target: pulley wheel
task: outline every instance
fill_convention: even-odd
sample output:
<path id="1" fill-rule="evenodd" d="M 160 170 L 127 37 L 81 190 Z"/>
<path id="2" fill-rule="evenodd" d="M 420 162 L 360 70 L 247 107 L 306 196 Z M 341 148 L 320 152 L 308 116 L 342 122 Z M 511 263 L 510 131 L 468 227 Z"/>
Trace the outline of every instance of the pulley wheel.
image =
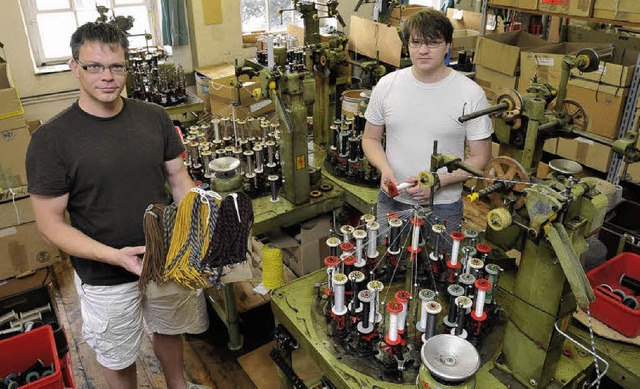
<path id="1" fill-rule="evenodd" d="M 569 121 L 570 125 L 577 130 L 585 132 L 587 129 L 589 123 L 589 119 L 588 115 L 586 111 L 577 101 L 569 99 L 565 99 L 563 105 L 563 112 L 565 116 Z M 553 110 L 555 106 L 555 101 L 550 104 L 549 109 Z"/>
<path id="2" fill-rule="evenodd" d="M 496 181 L 502 180 L 515 182 L 511 190 L 518 192 L 522 192 L 528 185 L 529 180 L 528 175 L 522 165 L 514 159 L 506 156 L 498 156 L 489 161 L 484 170 L 484 177 L 488 179 L 487 186 L 492 184 Z"/>
<path id="3" fill-rule="evenodd" d="M 485 188 L 493 184 L 497 181 L 503 180 L 513 185 L 509 188 L 509 193 L 500 192 L 496 192 L 488 194 L 494 206 L 500 207 L 504 205 L 504 197 L 515 197 L 514 192 L 518 193 L 523 191 L 528 185 L 529 180 L 528 175 L 520 163 L 509 157 L 503 156 L 499 156 L 491 159 L 485 168 L 484 173 L 485 180 L 481 180 Z M 515 203 L 515 208 L 518 209 L 524 205 L 524 197 L 522 197 Z"/>
<path id="4" fill-rule="evenodd" d="M 496 100 L 496 104 L 500 104 L 505 102 L 509 105 L 506 111 L 521 110 L 523 105 L 522 97 L 518 91 L 510 88 L 506 88 L 499 91 Z"/>

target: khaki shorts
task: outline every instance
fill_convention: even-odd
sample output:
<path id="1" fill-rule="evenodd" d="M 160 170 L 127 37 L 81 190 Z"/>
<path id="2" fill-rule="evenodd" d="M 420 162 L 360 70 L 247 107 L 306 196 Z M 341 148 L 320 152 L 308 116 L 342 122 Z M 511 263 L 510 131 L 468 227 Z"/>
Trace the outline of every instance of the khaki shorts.
<path id="1" fill-rule="evenodd" d="M 206 331 L 209 324 L 206 303 L 202 290 L 193 291 L 171 282 L 161 286 L 151 282 L 148 286 L 143 299 L 136 282 L 127 283 L 113 286 L 97 286 L 82 284 L 76 273 L 75 278 L 76 288 L 80 299 L 83 322 L 82 335 L 87 344 L 96 352 L 97 360 L 102 366 L 114 370 L 124 369 L 136 361 L 142 340 L 143 330 L 143 317 L 151 331 L 161 334 L 174 335 L 186 333 L 197 334 Z"/>

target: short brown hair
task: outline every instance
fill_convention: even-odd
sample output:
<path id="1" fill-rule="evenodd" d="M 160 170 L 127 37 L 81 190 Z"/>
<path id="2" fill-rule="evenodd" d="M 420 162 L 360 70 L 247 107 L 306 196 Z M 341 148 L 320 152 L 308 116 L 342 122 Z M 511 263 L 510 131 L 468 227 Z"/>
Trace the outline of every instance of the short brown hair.
<path id="1" fill-rule="evenodd" d="M 79 50 L 82 45 L 87 42 L 95 42 L 108 45 L 113 48 L 121 47 L 124 51 L 126 56 L 129 46 L 128 38 L 125 33 L 117 27 L 108 23 L 100 23 L 88 22 L 77 29 L 72 35 L 70 43 L 73 58 L 77 60 L 79 55 Z"/>
<path id="2" fill-rule="evenodd" d="M 431 8 L 427 8 L 410 16 L 403 25 L 402 32 L 403 39 L 408 43 L 412 38 L 423 41 L 444 41 L 451 44 L 453 35 L 453 25 L 446 15 L 442 12 Z"/>

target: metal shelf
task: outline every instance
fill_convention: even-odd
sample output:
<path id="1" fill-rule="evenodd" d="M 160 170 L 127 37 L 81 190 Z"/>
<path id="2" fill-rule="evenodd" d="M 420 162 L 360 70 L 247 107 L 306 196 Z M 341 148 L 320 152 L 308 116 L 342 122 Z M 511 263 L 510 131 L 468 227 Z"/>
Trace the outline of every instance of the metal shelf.
<path id="1" fill-rule="evenodd" d="M 545 15 L 553 17 L 557 17 L 567 19 L 572 19 L 590 22 L 602 23 L 607 24 L 611 24 L 623 26 L 635 27 L 640 28 L 640 23 L 631 22 L 597 18 L 592 17 L 578 16 L 571 15 L 560 13 L 555 13 L 533 9 L 526 9 L 510 6 L 503 5 L 499 5 L 489 2 L 487 6 L 494 8 L 499 8 L 512 10 L 517 11 L 522 13 L 535 14 Z"/>

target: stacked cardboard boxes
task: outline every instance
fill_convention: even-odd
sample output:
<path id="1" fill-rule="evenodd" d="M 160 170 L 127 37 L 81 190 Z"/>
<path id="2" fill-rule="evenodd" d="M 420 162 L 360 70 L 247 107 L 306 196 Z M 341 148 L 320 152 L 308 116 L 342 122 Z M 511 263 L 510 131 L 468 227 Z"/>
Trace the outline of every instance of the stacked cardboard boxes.
<path id="1" fill-rule="evenodd" d="M 593 13 L 593 17 L 605 19 L 624 21 L 636 23 L 640 23 L 640 9 L 637 0 L 595 0 Z"/>
<path id="2" fill-rule="evenodd" d="M 486 35 L 479 37 L 475 59 L 476 67 L 476 81 L 485 91 L 489 99 L 492 100 L 500 89 L 507 88 L 517 88 L 518 84 L 520 69 L 520 53 L 524 50 L 547 46 L 547 42 L 524 31 L 515 31 L 501 34 L 491 35 Z"/>
<path id="3" fill-rule="evenodd" d="M 47 266 L 61 257 L 58 249 L 43 240 L 34 222 L 34 217 L 26 186 L 27 182 L 25 163 L 26 152 L 31 137 L 31 133 L 28 124 L 24 121 L 22 105 L 16 88 L 13 82 L 7 63 L 0 63 L 0 280 L 5 279 L 32 270 Z"/>
<path id="4" fill-rule="evenodd" d="M 219 117 L 229 117 L 233 116 L 240 119 L 244 119 L 250 116 L 254 117 L 267 115 L 271 113 L 275 110 L 275 106 L 271 100 L 256 101 L 253 97 L 252 93 L 254 89 L 260 88 L 260 83 L 258 78 L 251 79 L 245 75 L 241 76 L 240 81 L 243 86 L 239 89 L 234 86 L 236 78 L 234 65 L 225 63 L 204 67 L 196 68 L 197 95 L 205 101 L 205 104 L 213 115 Z M 238 93 L 240 100 L 240 104 L 238 104 Z"/>

